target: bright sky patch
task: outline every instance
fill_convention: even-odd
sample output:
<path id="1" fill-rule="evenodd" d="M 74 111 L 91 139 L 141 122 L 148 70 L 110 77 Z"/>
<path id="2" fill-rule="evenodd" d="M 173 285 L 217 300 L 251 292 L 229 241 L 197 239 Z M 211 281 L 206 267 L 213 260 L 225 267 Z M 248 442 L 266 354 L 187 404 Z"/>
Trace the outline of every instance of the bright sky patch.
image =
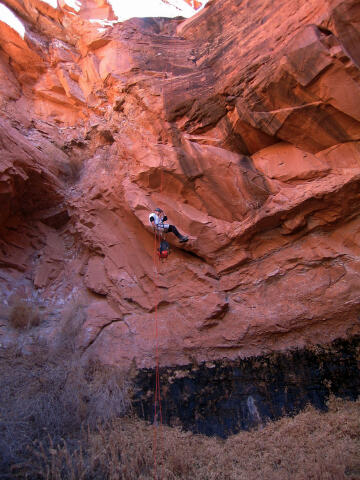
<path id="1" fill-rule="evenodd" d="M 57 0 L 42 0 L 44 4 L 45 3 L 46 3 L 53 7 L 55 10 L 57 7 Z"/>
<path id="2" fill-rule="evenodd" d="M 183 0 L 168 0 L 168 3 L 165 3 L 160 0 L 110 0 L 113 10 L 119 21 L 123 21 L 133 17 L 175 17 L 177 16 L 190 17 L 195 14 L 195 10 Z"/>
<path id="3" fill-rule="evenodd" d="M 189 5 L 183 0 L 169 0 L 165 3 L 161 0 L 107 0 L 112 7 L 115 14 L 119 21 L 124 21 L 130 18 L 137 17 L 175 17 L 180 16 L 188 18 L 194 15 L 196 11 L 193 7 Z M 0 20 L 7 24 L 15 30 L 24 38 L 25 30 L 24 26 L 20 20 L 4 5 L 0 2 Z M 65 0 L 66 4 L 78 13 L 81 8 L 81 0 Z M 56 9 L 58 5 L 58 0 L 41 0 Z M 102 21 L 97 20 L 97 23 L 101 23 L 103 27 L 113 24 L 105 19 Z"/>
<path id="4" fill-rule="evenodd" d="M 69 6 L 75 11 L 78 12 L 80 10 L 81 6 L 81 1 L 77 0 L 65 0 L 65 3 Z"/>
<path id="5" fill-rule="evenodd" d="M 0 4 L 0 20 L 8 25 L 16 31 L 17 31 L 22 38 L 24 38 L 25 30 L 25 28 L 21 21 L 15 16 L 11 10 L 1 3 Z"/>

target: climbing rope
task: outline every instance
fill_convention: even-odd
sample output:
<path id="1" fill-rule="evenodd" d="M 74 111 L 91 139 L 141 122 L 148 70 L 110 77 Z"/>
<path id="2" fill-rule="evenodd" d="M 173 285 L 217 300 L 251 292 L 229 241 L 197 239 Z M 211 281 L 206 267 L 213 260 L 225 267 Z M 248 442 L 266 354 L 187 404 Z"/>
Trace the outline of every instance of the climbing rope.
<path id="1" fill-rule="evenodd" d="M 153 423 L 154 427 L 153 450 L 154 464 L 154 479 L 158 480 L 158 448 L 160 445 L 160 439 L 158 433 L 158 425 L 163 423 L 161 399 L 161 391 L 159 365 L 159 340 L 158 317 L 158 306 L 160 302 L 160 292 L 158 287 L 156 285 L 156 290 L 157 294 L 155 300 L 154 318 L 155 336 L 155 383 L 154 406 L 154 419 Z M 155 276 L 156 281 L 158 278 L 160 263 L 160 258 L 157 254 L 160 248 L 160 243 L 162 238 L 162 234 L 155 226 L 154 233 L 154 251 L 153 260 Z M 160 172 L 161 170 L 160 183 L 160 192 L 162 192 L 163 182 L 163 163 L 161 157 Z M 162 471 L 160 479 L 164 476 Z"/>
<path id="2" fill-rule="evenodd" d="M 154 406 L 154 418 L 153 422 L 154 428 L 153 449 L 154 463 L 154 476 L 155 480 L 158 479 L 158 430 L 158 424 L 162 425 L 162 416 L 161 393 L 159 367 L 159 340 L 158 317 L 158 305 L 160 300 L 159 295 L 159 289 L 156 287 L 157 294 L 155 298 L 154 320 L 155 336 L 155 383 Z M 160 260 L 157 256 L 157 251 L 159 247 L 161 234 L 160 234 L 155 227 L 154 244 L 154 265 L 155 275 L 157 279 L 160 264 Z"/>

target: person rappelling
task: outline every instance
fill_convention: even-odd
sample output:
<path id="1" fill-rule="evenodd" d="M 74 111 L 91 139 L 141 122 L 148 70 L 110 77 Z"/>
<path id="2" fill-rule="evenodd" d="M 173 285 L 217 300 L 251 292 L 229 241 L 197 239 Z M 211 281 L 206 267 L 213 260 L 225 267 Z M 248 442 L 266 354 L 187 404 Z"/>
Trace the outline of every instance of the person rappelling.
<path id="1" fill-rule="evenodd" d="M 162 209 L 156 208 L 149 216 L 149 220 L 154 229 L 161 234 L 162 233 L 167 233 L 172 232 L 178 238 L 180 243 L 184 243 L 188 241 L 188 237 L 180 234 L 176 226 L 165 223 L 167 219 L 167 217 Z"/>

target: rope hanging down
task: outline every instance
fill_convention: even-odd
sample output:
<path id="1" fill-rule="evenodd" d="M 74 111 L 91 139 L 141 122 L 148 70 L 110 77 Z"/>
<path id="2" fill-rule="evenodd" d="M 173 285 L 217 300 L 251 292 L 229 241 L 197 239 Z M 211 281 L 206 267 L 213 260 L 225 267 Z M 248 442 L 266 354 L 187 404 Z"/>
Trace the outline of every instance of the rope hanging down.
<path id="1" fill-rule="evenodd" d="M 158 306 L 160 302 L 160 292 L 158 286 L 156 289 L 157 294 L 155 298 L 154 322 L 155 332 L 155 369 L 156 373 L 155 378 L 154 412 L 154 418 L 153 422 L 154 428 L 153 449 L 154 463 L 154 479 L 158 480 L 158 444 L 160 443 L 158 440 L 158 426 L 163 424 L 161 398 L 161 392 L 159 368 L 159 342 L 158 319 Z M 160 246 L 162 235 L 155 227 L 154 232 L 154 251 L 153 258 L 155 277 L 157 280 L 160 266 L 161 257 L 157 255 L 160 250 Z M 161 171 L 160 192 L 162 191 L 163 181 L 162 159 L 160 164 Z"/>

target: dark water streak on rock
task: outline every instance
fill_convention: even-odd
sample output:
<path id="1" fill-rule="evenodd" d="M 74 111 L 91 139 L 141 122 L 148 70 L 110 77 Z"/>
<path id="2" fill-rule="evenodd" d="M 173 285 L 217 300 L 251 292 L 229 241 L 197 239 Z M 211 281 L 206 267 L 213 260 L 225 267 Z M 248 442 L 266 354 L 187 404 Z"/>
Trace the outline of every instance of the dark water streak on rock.
<path id="1" fill-rule="evenodd" d="M 195 433 L 225 437 L 244 429 L 248 429 L 265 424 L 268 420 L 275 420 L 285 415 L 294 415 L 309 404 L 326 411 L 326 403 L 330 394 L 355 401 L 360 392 L 359 366 L 360 362 L 360 335 L 348 340 L 339 339 L 330 344 L 280 353 L 231 361 L 226 360 L 178 367 L 165 367 L 160 369 L 160 376 L 163 422 L 169 425 L 178 425 Z M 135 379 L 136 387 L 133 400 L 134 409 L 139 416 L 150 421 L 154 420 L 155 369 L 141 369 Z"/>

